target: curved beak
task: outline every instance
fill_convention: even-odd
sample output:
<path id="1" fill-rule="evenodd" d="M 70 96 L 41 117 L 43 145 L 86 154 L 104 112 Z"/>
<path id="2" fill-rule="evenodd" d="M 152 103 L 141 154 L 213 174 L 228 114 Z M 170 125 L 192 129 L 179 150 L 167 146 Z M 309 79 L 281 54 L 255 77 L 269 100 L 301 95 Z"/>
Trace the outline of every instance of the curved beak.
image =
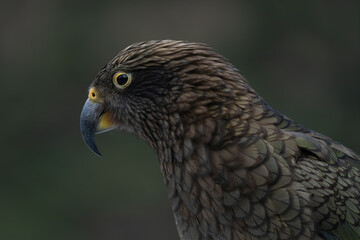
<path id="1" fill-rule="evenodd" d="M 98 102 L 94 102 L 89 99 L 88 98 L 83 107 L 80 118 L 80 126 L 81 132 L 83 139 L 89 148 L 97 155 L 101 157 L 102 155 L 99 151 L 96 145 L 94 138 L 94 136 L 97 131 L 98 125 L 99 125 L 99 121 L 104 109 L 104 105 L 102 103 Z"/>

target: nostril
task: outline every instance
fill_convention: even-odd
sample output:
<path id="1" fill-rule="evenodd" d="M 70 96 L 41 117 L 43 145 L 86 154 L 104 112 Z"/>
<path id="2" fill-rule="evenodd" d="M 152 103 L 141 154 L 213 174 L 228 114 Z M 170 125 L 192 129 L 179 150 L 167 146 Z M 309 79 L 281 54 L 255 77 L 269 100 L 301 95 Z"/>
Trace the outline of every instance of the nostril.
<path id="1" fill-rule="evenodd" d="M 95 89 L 93 88 L 91 88 L 89 92 L 89 96 L 88 94 L 89 99 L 93 100 L 94 102 L 97 98 L 97 93 Z"/>

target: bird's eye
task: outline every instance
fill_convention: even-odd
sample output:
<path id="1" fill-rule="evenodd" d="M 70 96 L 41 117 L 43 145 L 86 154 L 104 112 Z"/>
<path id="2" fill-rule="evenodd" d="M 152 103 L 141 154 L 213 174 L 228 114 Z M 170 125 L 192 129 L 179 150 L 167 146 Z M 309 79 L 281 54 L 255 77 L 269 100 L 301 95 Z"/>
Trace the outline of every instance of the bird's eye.
<path id="1" fill-rule="evenodd" d="M 123 89 L 129 86 L 131 82 L 131 74 L 128 74 L 123 72 L 119 72 L 115 74 L 113 78 L 113 83 L 114 81 L 115 86 L 121 89 Z"/>

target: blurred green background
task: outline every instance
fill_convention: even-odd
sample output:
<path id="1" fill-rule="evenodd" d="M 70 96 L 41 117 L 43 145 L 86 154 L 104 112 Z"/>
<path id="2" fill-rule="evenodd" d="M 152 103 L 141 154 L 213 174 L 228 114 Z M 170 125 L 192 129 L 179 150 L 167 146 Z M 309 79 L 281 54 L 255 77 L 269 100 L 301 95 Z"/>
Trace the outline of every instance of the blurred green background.
<path id="1" fill-rule="evenodd" d="M 114 132 L 98 136 L 97 143 L 104 156 L 101 160 L 89 151 L 82 141 L 79 129 L 79 117 L 82 106 L 87 96 L 87 89 L 99 69 L 119 51 L 133 42 L 154 39 L 178 39 L 203 42 L 213 47 L 238 67 L 258 92 L 275 108 L 306 126 L 330 136 L 356 151 L 360 152 L 360 1 L 354 1 L 180 1 L 37 1 L 6 0 L 0 2 L 0 40 L 1 112 L 0 235 L 1 240 L 53 240 L 178 239 L 166 191 L 155 155 L 147 145 L 133 136 Z"/>

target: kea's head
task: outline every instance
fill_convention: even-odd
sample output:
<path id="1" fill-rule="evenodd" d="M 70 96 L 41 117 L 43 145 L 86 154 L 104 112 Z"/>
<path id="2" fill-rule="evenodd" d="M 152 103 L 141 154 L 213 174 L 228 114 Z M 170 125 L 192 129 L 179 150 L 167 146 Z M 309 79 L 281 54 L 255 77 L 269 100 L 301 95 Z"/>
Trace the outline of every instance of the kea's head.
<path id="1" fill-rule="evenodd" d="M 97 155 L 101 155 L 94 142 L 94 134 L 116 129 L 133 133 L 146 141 L 164 158 L 164 150 L 171 145 L 178 141 L 182 141 L 185 135 L 195 135 L 194 129 L 187 129 L 192 123 L 210 121 L 238 114 L 238 109 L 224 111 L 228 102 L 232 102 L 249 89 L 246 82 L 236 69 L 221 56 L 208 47 L 202 44 L 168 40 L 142 42 L 131 45 L 122 51 L 104 67 L 100 71 L 91 85 L 88 97 L 81 114 L 81 132 L 86 143 Z"/>

